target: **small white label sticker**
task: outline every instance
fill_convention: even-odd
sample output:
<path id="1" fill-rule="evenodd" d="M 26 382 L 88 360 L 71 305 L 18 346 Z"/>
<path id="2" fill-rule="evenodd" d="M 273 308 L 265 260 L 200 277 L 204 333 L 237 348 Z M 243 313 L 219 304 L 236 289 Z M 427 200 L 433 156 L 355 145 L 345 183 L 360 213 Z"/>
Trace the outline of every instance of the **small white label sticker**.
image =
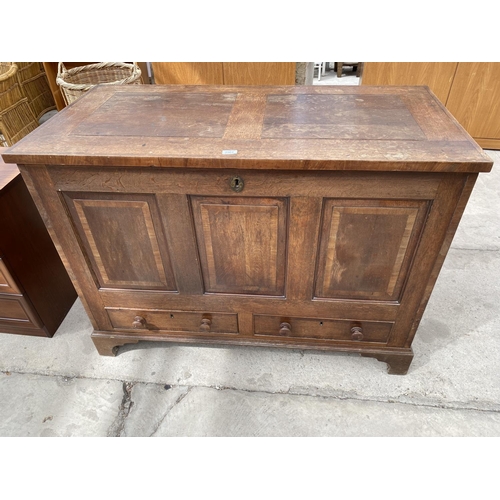
<path id="1" fill-rule="evenodd" d="M 234 155 L 238 153 L 238 151 L 236 150 L 222 150 L 222 154 L 225 155 Z"/>

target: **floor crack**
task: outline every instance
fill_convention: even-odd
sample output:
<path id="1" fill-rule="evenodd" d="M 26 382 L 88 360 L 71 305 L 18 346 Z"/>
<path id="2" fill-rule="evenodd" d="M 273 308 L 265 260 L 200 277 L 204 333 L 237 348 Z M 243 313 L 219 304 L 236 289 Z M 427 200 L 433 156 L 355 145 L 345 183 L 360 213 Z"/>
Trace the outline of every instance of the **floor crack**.
<path id="1" fill-rule="evenodd" d="M 281 390 L 252 389 L 233 386 L 213 385 L 205 385 L 187 386 L 189 390 L 181 395 L 165 415 L 189 393 L 193 388 L 204 388 L 218 390 L 228 390 L 275 395 L 282 395 L 301 396 L 315 398 L 374 402 L 383 403 L 394 403 L 429 408 L 500 413 L 500 407 L 497 402 L 483 401 L 468 402 L 464 401 L 447 401 L 430 398 L 426 401 L 421 399 L 413 401 L 404 398 L 405 395 L 374 397 L 360 395 L 339 393 L 331 394 L 318 394 L 316 390 L 311 394 L 300 391 L 293 387 Z M 62 377 L 86 380 L 108 380 L 117 381 L 114 379 L 76 375 L 64 375 L 60 373 L 45 373 L 41 371 L 29 371 L 11 367 L 9 370 L 3 369 L 0 372 L 5 375 L 34 375 L 48 377 Z M 125 396 L 128 390 L 124 389 L 124 397 L 120 406 L 119 416 L 122 416 L 123 423 L 134 403 Z M 151 385 L 165 385 L 164 383 L 143 381 L 136 382 L 122 382 L 130 385 L 130 392 L 134 385 L 140 384 Z M 120 422 L 117 417 L 109 429 L 113 428 L 115 422 Z M 171 389 L 182 387 L 175 385 L 171 385 Z"/>
<path id="2" fill-rule="evenodd" d="M 187 391 L 181 394 L 173 404 L 173 405 L 169 407 L 161 419 L 160 419 L 152 433 L 151 433 L 149 437 L 154 437 L 154 436 L 161 426 L 169 413 L 173 410 L 173 408 L 179 404 L 191 391 L 194 387 L 195 386 L 188 386 Z"/>
<path id="3" fill-rule="evenodd" d="M 120 405 L 118 414 L 108 430 L 108 437 L 120 437 L 123 432 L 126 418 L 127 418 L 134 403 L 131 398 L 131 393 L 134 383 L 132 382 L 123 382 L 123 394 L 122 401 Z"/>

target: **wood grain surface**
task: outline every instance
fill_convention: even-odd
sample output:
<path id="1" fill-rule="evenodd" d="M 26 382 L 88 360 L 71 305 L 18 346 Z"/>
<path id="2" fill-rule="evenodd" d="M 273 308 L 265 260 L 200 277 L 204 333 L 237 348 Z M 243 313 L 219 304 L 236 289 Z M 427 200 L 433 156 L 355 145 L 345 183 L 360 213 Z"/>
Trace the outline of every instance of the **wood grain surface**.
<path id="1" fill-rule="evenodd" d="M 176 291 L 176 285 L 172 272 L 169 254 L 162 229 L 157 207 L 153 197 L 145 195 L 133 197 L 129 196 L 95 194 L 91 196 L 85 193 L 72 193 L 65 196 L 65 201 L 71 213 L 80 237 L 94 266 L 98 283 L 101 288 L 142 288 Z"/>
<path id="2" fill-rule="evenodd" d="M 19 170 L 16 164 L 12 163 L 5 163 L 1 156 L 1 154 L 5 152 L 8 149 L 4 147 L 0 147 L 0 191 L 3 189 L 20 174 Z"/>
<path id="3" fill-rule="evenodd" d="M 498 147 L 500 135 L 500 62 L 495 63 L 459 63 L 452 90 L 447 103 L 447 107 L 460 123 L 476 138 L 496 140 L 496 144 L 492 141 L 490 145 Z"/>
<path id="4" fill-rule="evenodd" d="M 296 63 L 292 62 L 223 62 L 224 84 L 227 85 L 294 85 L 295 81 Z"/>
<path id="5" fill-rule="evenodd" d="M 211 85 L 295 85 L 296 63 L 292 62 L 154 62 L 151 63 L 156 84 Z"/>
<path id="6" fill-rule="evenodd" d="M 77 102 L 54 117 L 4 154 L 6 161 L 35 164 L 120 166 L 311 170 L 367 170 L 476 172 L 490 170 L 492 162 L 451 115 L 425 87 L 314 86 L 254 87 L 173 85 L 169 86 L 124 86 L 96 87 Z"/>
<path id="7" fill-rule="evenodd" d="M 287 215 L 288 211 L 286 200 L 274 198 L 217 198 L 191 197 L 197 236 L 206 291 L 211 292 L 275 295 L 284 295 Z"/>
<path id="8" fill-rule="evenodd" d="M 457 67 L 459 63 L 455 62 L 366 62 L 363 66 L 363 73 L 361 79 L 361 85 L 428 85 L 433 92 L 443 104 L 446 104 L 452 85 Z"/>
<path id="9" fill-rule="evenodd" d="M 151 62 L 155 83 L 159 85 L 172 84 L 197 85 L 220 85 L 224 84 L 223 73 L 223 66 L 221 62 Z"/>

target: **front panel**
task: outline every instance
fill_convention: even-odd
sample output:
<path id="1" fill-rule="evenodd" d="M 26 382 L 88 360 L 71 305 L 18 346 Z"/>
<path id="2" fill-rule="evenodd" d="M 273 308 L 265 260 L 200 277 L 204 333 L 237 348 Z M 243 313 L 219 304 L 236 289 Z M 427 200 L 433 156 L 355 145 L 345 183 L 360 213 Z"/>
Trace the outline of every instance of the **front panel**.
<path id="1" fill-rule="evenodd" d="M 108 310 L 102 323 L 140 337 L 144 331 L 157 330 L 159 336 L 174 331 L 195 332 L 209 315 L 219 314 L 221 318 L 237 318 L 239 328 L 221 328 L 240 338 L 256 339 L 275 336 L 276 327 L 290 318 L 290 335 L 276 335 L 284 342 L 320 341 L 327 344 L 353 343 L 348 326 L 358 321 L 366 322 L 365 342 L 390 345 L 405 297 L 406 284 L 420 272 L 412 267 L 442 176 L 387 174 L 375 178 L 372 174 L 322 173 L 280 173 L 244 172 L 245 188 L 240 194 L 232 191 L 229 182 L 235 171 L 178 172 L 167 170 L 114 169 L 113 181 L 103 182 L 102 173 L 86 177 L 87 191 L 71 190 L 82 185 L 80 170 L 56 167 L 51 174 L 56 188 L 62 187 L 59 198 L 67 208 L 75 238 L 95 283 L 99 305 L 93 300 L 91 307 Z M 133 327 L 136 311 L 148 311 L 147 330 Z"/>

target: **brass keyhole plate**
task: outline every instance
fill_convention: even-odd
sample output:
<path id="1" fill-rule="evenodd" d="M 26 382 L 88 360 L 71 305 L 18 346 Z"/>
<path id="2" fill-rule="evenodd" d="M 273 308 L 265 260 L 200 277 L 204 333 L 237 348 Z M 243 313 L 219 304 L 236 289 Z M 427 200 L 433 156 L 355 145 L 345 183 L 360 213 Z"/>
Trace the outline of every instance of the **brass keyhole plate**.
<path id="1" fill-rule="evenodd" d="M 244 182 L 242 178 L 238 176 L 233 176 L 230 180 L 230 185 L 232 190 L 236 192 L 240 192 L 243 190 L 244 186 Z"/>

